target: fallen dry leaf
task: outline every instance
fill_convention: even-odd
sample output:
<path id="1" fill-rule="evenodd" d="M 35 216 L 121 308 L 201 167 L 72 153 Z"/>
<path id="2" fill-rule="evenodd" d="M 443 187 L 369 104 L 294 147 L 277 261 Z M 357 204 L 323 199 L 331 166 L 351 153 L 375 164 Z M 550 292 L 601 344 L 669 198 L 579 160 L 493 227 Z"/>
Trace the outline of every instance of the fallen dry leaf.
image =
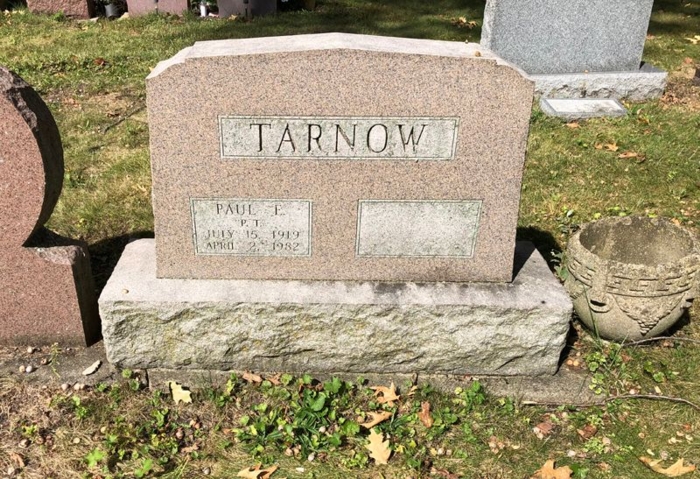
<path id="1" fill-rule="evenodd" d="M 371 387 L 370 389 L 374 390 L 377 401 L 381 404 L 387 404 L 391 407 L 395 406 L 394 405 L 394 401 L 399 400 L 400 396 L 396 394 L 396 389 L 393 381 L 388 388 L 383 386 Z"/>
<path id="2" fill-rule="evenodd" d="M 12 461 L 16 464 L 18 469 L 23 469 L 26 465 L 23 457 L 20 455 L 14 452 L 10 452 L 9 456 Z"/>
<path id="3" fill-rule="evenodd" d="M 594 436 L 597 432 L 598 431 L 597 427 L 591 424 L 589 424 L 582 428 L 583 429 L 578 429 L 577 432 L 582 439 L 587 440 Z"/>
<path id="4" fill-rule="evenodd" d="M 552 423 L 550 419 L 548 419 L 536 425 L 532 430 L 539 439 L 543 439 L 547 436 L 550 435 L 554 428 L 554 424 Z"/>
<path id="5" fill-rule="evenodd" d="M 628 152 L 624 152 L 619 155 L 618 154 L 618 158 L 623 159 L 636 158 L 639 156 L 638 153 L 627 151 Z"/>
<path id="6" fill-rule="evenodd" d="M 693 44 L 696 45 L 699 43 L 700 43 L 700 35 L 696 35 L 692 38 L 686 38 L 686 40 L 687 40 Z"/>
<path id="7" fill-rule="evenodd" d="M 265 469 L 260 469 L 260 465 L 251 468 L 247 468 L 242 470 L 237 473 L 237 477 L 240 477 L 248 479 L 268 479 L 279 467 L 275 465 Z"/>
<path id="8" fill-rule="evenodd" d="M 97 360 L 91 365 L 82 372 L 83 376 L 88 376 L 94 374 L 99 368 L 101 364 L 101 360 Z"/>
<path id="9" fill-rule="evenodd" d="M 639 460 L 652 470 L 668 477 L 678 477 L 696 470 L 696 466 L 692 465 L 684 465 L 684 459 L 680 459 L 670 467 L 664 469 L 660 464 L 662 460 L 653 460 L 647 457 L 640 457 Z"/>
<path id="10" fill-rule="evenodd" d="M 619 148 L 616 143 L 608 143 L 604 145 L 605 149 L 609 151 L 616 152 L 620 149 Z"/>
<path id="11" fill-rule="evenodd" d="M 173 399 L 176 404 L 181 402 L 188 403 L 192 403 L 191 392 L 184 389 L 183 386 L 173 381 L 167 382 Z"/>
<path id="12" fill-rule="evenodd" d="M 242 376 L 243 379 L 248 382 L 257 384 L 262 383 L 263 380 L 261 376 L 248 372 L 244 372 Z"/>
<path id="13" fill-rule="evenodd" d="M 451 473 L 448 470 L 444 469 L 440 469 L 433 467 L 432 467 L 430 471 L 431 476 L 432 475 L 436 475 L 448 479 L 458 479 L 462 477 L 457 474 Z"/>
<path id="14" fill-rule="evenodd" d="M 364 447 L 370 451 L 370 456 L 375 460 L 376 464 L 388 464 L 388 461 L 391 455 L 391 450 L 389 447 L 390 444 L 388 440 L 384 442 L 382 433 L 377 433 L 374 429 L 370 431 L 369 443 Z"/>
<path id="15" fill-rule="evenodd" d="M 276 374 L 276 375 L 266 378 L 270 383 L 276 386 L 279 386 L 281 383 L 281 379 L 280 381 L 281 375 L 280 373 Z"/>
<path id="16" fill-rule="evenodd" d="M 577 122 L 568 122 L 570 123 L 566 123 L 565 126 L 571 129 L 575 129 L 580 127 L 580 124 Z"/>
<path id="17" fill-rule="evenodd" d="M 555 468 L 555 462 L 552 460 L 548 460 L 543 466 L 540 470 L 536 471 L 535 475 L 530 479 L 570 479 L 573 472 L 568 466 L 558 467 L 560 468 Z"/>
<path id="18" fill-rule="evenodd" d="M 187 454 L 200 450 L 198 444 L 195 443 L 190 446 L 185 447 L 180 450 L 180 452 Z"/>
<path id="19" fill-rule="evenodd" d="M 430 403 L 426 401 L 421 403 L 421 411 L 418 415 L 418 417 L 423 424 L 426 428 L 430 428 L 433 424 L 433 420 L 430 413 L 430 407 L 431 409 Z"/>
<path id="20" fill-rule="evenodd" d="M 375 426 L 388 419 L 392 416 L 392 413 L 387 411 L 377 412 L 370 412 L 366 413 L 370 416 L 370 420 L 367 421 L 361 424 L 360 425 L 368 429 L 370 429 Z"/>

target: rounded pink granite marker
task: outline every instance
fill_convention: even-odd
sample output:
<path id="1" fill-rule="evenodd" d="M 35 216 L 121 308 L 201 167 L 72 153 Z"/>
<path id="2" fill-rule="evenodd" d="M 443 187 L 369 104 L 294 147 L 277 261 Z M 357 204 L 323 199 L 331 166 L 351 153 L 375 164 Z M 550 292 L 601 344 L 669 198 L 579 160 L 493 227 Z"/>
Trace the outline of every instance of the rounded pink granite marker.
<path id="1" fill-rule="evenodd" d="M 43 229 L 57 202 L 61 192 L 63 175 L 63 151 L 57 126 L 47 106 L 35 91 L 19 77 L 0 65 L 0 343 L 10 344 L 91 343 L 96 341 L 100 335 L 93 281 L 86 249 Z"/>

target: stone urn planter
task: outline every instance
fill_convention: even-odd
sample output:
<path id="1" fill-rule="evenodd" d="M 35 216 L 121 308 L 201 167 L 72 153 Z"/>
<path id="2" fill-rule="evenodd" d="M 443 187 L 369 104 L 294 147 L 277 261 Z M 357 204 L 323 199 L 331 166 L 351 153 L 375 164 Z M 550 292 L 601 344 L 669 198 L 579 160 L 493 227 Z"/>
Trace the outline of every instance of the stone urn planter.
<path id="1" fill-rule="evenodd" d="M 641 217 L 618 217 L 585 224 L 570 240 L 567 250 L 567 267 L 569 273 L 564 285 L 573 299 L 574 308 L 584 324 L 605 340 L 636 340 L 657 336 L 674 324 L 690 306 L 700 287 L 700 241 L 697 236 L 665 219 Z"/>

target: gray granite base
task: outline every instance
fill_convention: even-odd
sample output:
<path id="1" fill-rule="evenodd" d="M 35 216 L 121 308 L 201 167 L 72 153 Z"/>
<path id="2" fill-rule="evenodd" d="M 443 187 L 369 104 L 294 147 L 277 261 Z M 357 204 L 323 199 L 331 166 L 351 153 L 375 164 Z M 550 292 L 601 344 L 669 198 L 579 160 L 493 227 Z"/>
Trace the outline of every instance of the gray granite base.
<path id="1" fill-rule="evenodd" d="M 155 241 L 141 239 L 128 245 L 99 300 L 108 361 L 119 367 L 303 372 L 476 374 L 537 376 L 556 373 L 569 328 L 573 304 L 531 243 L 518 243 L 515 261 L 516 275 L 512 283 L 400 283 L 157 279 L 155 272 Z"/>
<path id="2" fill-rule="evenodd" d="M 549 116 L 559 117 L 568 120 L 572 120 L 602 117 L 621 117 L 627 114 L 626 108 L 616 99 L 599 99 L 585 98 L 569 99 L 547 98 L 541 98 L 540 102 L 540 106 L 543 112 Z"/>
<path id="3" fill-rule="evenodd" d="M 665 89 L 668 73 L 647 64 L 643 64 L 640 70 L 631 72 L 617 72 L 566 74 L 553 74 L 527 75 L 535 84 L 536 95 L 545 97 L 560 98 L 608 98 L 625 99 L 633 101 L 644 101 L 661 97 Z"/>

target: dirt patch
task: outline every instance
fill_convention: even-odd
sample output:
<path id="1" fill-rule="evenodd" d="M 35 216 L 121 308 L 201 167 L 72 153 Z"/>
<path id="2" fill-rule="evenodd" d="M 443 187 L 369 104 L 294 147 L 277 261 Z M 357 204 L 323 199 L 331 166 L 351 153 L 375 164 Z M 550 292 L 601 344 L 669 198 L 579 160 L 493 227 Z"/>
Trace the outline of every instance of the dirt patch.
<path id="1" fill-rule="evenodd" d="M 668 84 L 664 95 L 661 100 L 662 104 L 668 106 L 680 106 L 690 111 L 700 111 L 700 83 L 694 80 L 696 70 L 700 65 L 690 64 L 686 64 L 680 71 L 671 73 L 669 76 Z"/>

